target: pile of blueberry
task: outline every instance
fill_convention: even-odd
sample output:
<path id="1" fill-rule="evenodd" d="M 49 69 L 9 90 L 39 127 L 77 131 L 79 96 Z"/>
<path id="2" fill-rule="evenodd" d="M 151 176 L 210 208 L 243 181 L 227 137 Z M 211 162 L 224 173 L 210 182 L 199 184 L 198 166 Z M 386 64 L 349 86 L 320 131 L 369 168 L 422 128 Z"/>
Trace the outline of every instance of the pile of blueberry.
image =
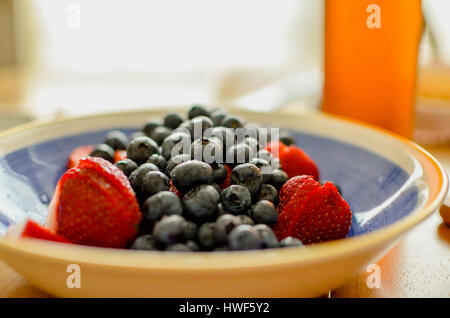
<path id="1" fill-rule="evenodd" d="M 255 123 L 247 123 L 223 109 L 210 110 L 200 105 L 194 105 L 189 110 L 186 118 L 176 113 L 167 114 L 163 119 L 150 118 L 141 130 L 128 137 L 120 131 L 110 131 L 103 144 L 97 145 L 91 154 L 113 162 L 115 150 L 126 150 L 127 159 L 114 163 L 128 177 L 140 204 L 143 217 L 140 227 L 140 235 L 129 248 L 142 250 L 191 251 L 213 251 L 246 250 L 294 246 L 302 245 L 301 241 L 291 237 L 278 241 L 271 228 L 277 221 L 278 190 L 289 179 L 276 158 L 264 149 L 266 142 L 270 141 L 270 131 Z M 279 140 L 286 144 L 292 144 L 293 140 L 288 132 L 280 131 Z M 236 131 L 244 132 L 243 139 L 236 135 Z"/>

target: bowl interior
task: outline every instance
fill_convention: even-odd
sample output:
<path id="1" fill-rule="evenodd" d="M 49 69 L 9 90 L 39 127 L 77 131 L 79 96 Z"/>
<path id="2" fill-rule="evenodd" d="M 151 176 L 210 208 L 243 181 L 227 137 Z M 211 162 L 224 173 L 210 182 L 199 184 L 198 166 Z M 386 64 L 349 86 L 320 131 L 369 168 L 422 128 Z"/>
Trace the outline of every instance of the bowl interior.
<path id="1" fill-rule="evenodd" d="M 299 129 L 291 129 L 297 144 L 309 154 L 319 166 L 322 181 L 331 181 L 338 185 L 353 212 L 353 221 L 349 236 L 361 235 L 389 225 L 410 214 L 427 200 L 427 186 L 422 180 L 421 168 L 410 155 L 397 149 L 395 161 L 347 141 L 343 141 L 332 132 L 328 137 Z M 0 234 L 4 234 L 10 225 L 19 222 L 28 217 L 44 223 L 48 206 L 58 180 L 64 172 L 70 151 L 80 145 L 94 144 L 102 142 L 108 130 L 117 128 L 128 134 L 135 132 L 139 127 L 112 126 L 107 129 L 71 134 L 63 137 L 53 138 L 14 150 L 0 157 Z"/>

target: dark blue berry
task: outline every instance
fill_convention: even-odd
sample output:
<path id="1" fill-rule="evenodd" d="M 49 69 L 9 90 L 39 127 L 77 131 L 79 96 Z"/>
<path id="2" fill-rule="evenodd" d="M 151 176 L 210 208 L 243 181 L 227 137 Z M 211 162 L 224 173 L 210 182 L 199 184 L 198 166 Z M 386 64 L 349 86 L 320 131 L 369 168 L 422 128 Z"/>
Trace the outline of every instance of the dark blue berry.
<path id="1" fill-rule="evenodd" d="M 217 243 L 222 244 L 227 244 L 228 242 L 228 236 L 231 231 L 232 230 L 237 226 L 241 224 L 240 220 L 237 216 L 229 214 L 225 214 L 219 217 L 218 217 L 214 224 L 214 238 Z"/>
<path id="2" fill-rule="evenodd" d="M 213 167 L 213 181 L 217 183 L 218 184 L 222 184 L 225 180 L 227 177 L 228 172 L 226 168 L 223 164 L 218 164 L 214 166 Z"/>
<path id="3" fill-rule="evenodd" d="M 230 183 L 244 186 L 251 192 L 252 196 L 257 195 L 260 189 L 263 182 L 263 177 L 258 167 L 254 165 L 249 163 L 244 163 L 246 164 L 241 164 L 234 167 L 231 173 L 230 179 Z"/>
<path id="4" fill-rule="evenodd" d="M 213 123 L 211 119 L 209 117 L 203 116 L 199 116 L 194 118 L 190 121 L 190 123 L 188 129 L 191 136 L 191 139 L 194 140 L 198 139 L 204 136 L 205 132 L 213 127 Z"/>
<path id="5" fill-rule="evenodd" d="M 134 170 L 129 177 L 129 180 L 132 187 L 137 194 L 140 194 L 142 189 L 142 182 L 145 175 L 150 171 L 159 171 L 158 167 L 156 165 L 149 163 L 144 163 Z"/>
<path id="6" fill-rule="evenodd" d="M 195 223 L 191 221 L 186 221 L 185 226 L 184 232 L 186 240 L 194 240 L 196 237 L 198 227 L 197 227 L 196 223 Z"/>
<path id="7" fill-rule="evenodd" d="M 156 165 L 159 169 L 161 171 L 165 173 L 167 164 L 167 160 L 161 155 L 157 154 L 152 154 L 147 161 L 147 163 L 151 163 Z"/>
<path id="8" fill-rule="evenodd" d="M 174 113 L 168 113 L 164 118 L 164 126 L 168 127 L 172 129 L 176 129 L 184 120 L 180 114 Z"/>
<path id="9" fill-rule="evenodd" d="M 214 138 L 219 141 L 222 145 L 224 154 L 225 155 L 226 150 L 230 148 L 231 146 L 235 144 L 235 134 L 234 134 L 232 129 L 223 127 L 224 126 L 218 126 L 220 127 L 215 127 L 211 129 L 206 132 L 205 136 L 210 138 Z"/>
<path id="10" fill-rule="evenodd" d="M 248 163 L 249 161 L 253 156 L 252 150 L 251 149 L 248 145 L 243 143 L 238 143 L 240 144 L 232 145 L 226 152 L 226 156 L 225 160 L 227 165 L 234 166 L 239 164 Z"/>
<path id="11" fill-rule="evenodd" d="M 170 128 L 163 126 L 159 126 L 154 129 L 150 135 L 150 139 L 151 137 L 158 145 L 162 145 L 163 141 L 170 135 L 171 135 L 172 131 Z"/>
<path id="12" fill-rule="evenodd" d="M 191 160 L 191 158 L 190 154 L 182 154 L 172 157 L 168 162 L 166 168 L 166 175 L 170 176 L 173 169 L 180 164 Z"/>
<path id="13" fill-rule="evenodd" d="M 261 146 L 260 145 L 257 139 L 253 137 L 248 137 L 248 136 L 244 139 L 243 143 L 248 144 L 251 149 L 252 153 L 256 154 L 259 150 Z"/>
<path id="14" fill-rule="evenodd" d="M 188 118 L 191 119 L 192 119 L 199 116 L 209 116 L 209 112 L 205 107 L 201 105 L 196 104 L 191 106 L 188 112 Z"/>
<path id="15" fill-rule="evenodd" d="M 153 223 L 161 219 L 165 215 L 181 215 L 183 211 L 182 205 L 180 200 L 177 195 L 169 191 L 161 191 L 156 194 L 149 197 L 145 202 L 142 210 L 144 218 L 151 223 Z"/>
<path id="16" fill-rule="evenodd" d="M 130 140 L 140 137 L 146 136 L 147 135 L 143 132 L 141 131 L 137 131 L 135 132 L 131 135 L 129 140 Z"/>
<path id="17" fill-rule="evenodd" d="M 217 214 L 217 208 L 220 201 L 220 195 L 214 187 L 210 185 L 200 185 L 195 187 L 183 196 L 183 202 L 184 214 L 186 218 L 194 221 L 198 223 L 202 223 L 213 219 Z"/>
<path id="18" fill-rule="evenodd" d="M 227 128 L 241 128 L 243 127 L 243 123 L 242 120 L 236 117 L 229 115 L 222 119 L 221 126 L 223 126 Z"/>
<path id="19" fill-rule="evenodd" d="M 211 112 L 210 117 L 212 119 L 214 126 L 220 126 L 223 120 L 227 115 L 228 117 L 228 112 L 225 110 L 221 109 L 217 109 L 217 110 Z"/>
<path id="20" fill-rule="evenodd" d="M 186 244 L 180 243 L 177 243 L 170 245 L 167 247 L 166 247 L 165 251 L 172 252 L 188 252 L 192 251 Z"/>
<path id="21" fill-rule="evenodd" d="M 251 165 L 252 164 L 253 164 L 259 168 L 263 177 L 263 181 L 264 183 L 268 183 L 270 181 L 272 173 L 272 169 L 270 163 L 265 160 L 260 158 L 255 157 L 250 160 Z"/>
<path id="22" fill-rule="evenodd" d="M 213 248 L 216 244 L 214 237 L 214 223 L 210 222 L 205 222 L 207 223 L 202 224 L 199 229 L 197 233 L 197 240 L 201 247 L 204 249 L 208 250 Z"/>
<path id="23" fill-rule="evenodd" d="M 157 243 L 164 246 L 168 246 L 177 243 L 181 243 L 185 241 L 184 230 L 184 226 L 185 220 L 182 216 L 178 215 L 168 215 L 170 216 L 165 216 L 159 221 L 155 225 L 153 229 L 153 235 Z"/>
<path id="24" fill-rule="evenodd" d="M 151 196 L 161 191 L 168 191 L 170 188 L 170 182 L 168 177 L 163 173 L 159 171 L 149 171 L 144 175 L 142 182 L 142 194 L 147 196 Z"/>
<path id="25" fill-rule="evenodd" d="M 251 194 L 247 188 L 243 186 L 239 185 L 231 185 L 224 189 L 221 193 L 222 203 L 225 210 L 230 212 L 234 214 L 238 214 L 245 213 L 251 204 Z"/>
<path id="26" fill-rule="evenodd" d="M 243 215 L 238 215 L 237 217 L 239 220 L 241 224 L 255 225 L 255 221 L 254 223 L 253 219 L 246 215 L 242 214 Z"/>
<path id="27" fill-rule="evenodd" d="M 188 191 L 197 185 L 202 184 L 206 184 L 212 181 L 213 175 L 212 167 L 208 164 L 197 160 L 191 160 L 182 163 L 178 165 L 171 171 L 170 175 L 173 181 L 174 186 L 181 192 L 184 193 Z"/>
<path id="28" fill-rule="evenodd" d="M 195 241 L 191 240 L 189 240 L 185 243 L 188 248 L 192 251 L 199 251 L 199 249 L 200 249 L 198 245 Z"/>
<path id="29" fill-rule="evenodd" d="M 228 246 L 221 246 L 214 248 L 213 251 L 216 252 L 224 252 L 229 251 L 229 250 Z"/>
<path id="30" fill-rule="evenodd" d="M 262 159 L 266 161 L 270 164 L 272 163 L 273 157 L 269 151 L 265 149 L 264 149 L 257 151 L 256 157 Z"/>
<path id="31" fill-rule="evenodd" d="M 155 141 L 148 137 L 139 137 L 130 141 L 127 147 L 127 158 L 128 158 L 134 161 L 139 165 L 145 163 L 151 155 L 159 152 L 158 145 Z"/>
<path id="32" fill-rule="evenodd" d="M 104 143 L 108 145 L 115 150 L 125 150 L 127 146 L 128 142 L 128 138 L 127 137 L 123 132 L 116 130 L 108 132 L 108 133 L 104 142 Z"/>
<path id="33" fill-rule="evenodd" d="M 271 179 L 270 180 L 270 184 L 271 184 L 279 191 L 284 184 L 284 183 L 288 181 L 289 179 L 288 175 L 283 171 L 279 169 L 276 169 L 272 171 Z"/>
<path id="34" fill-rule="evenodd" d="M 134 170 L 138 167 L 136 163 L 130 159 L 126 158 L 128 159 L 124 159 L 119 161 L 115 164 L 116 168 L 117 166 L 128 178 Z"/>
<path id="35" fill-rule="evenodd" d="M 286 130 L 280 130 L 279 137 L 279 141 L 280 141 L 284 144 L 288 146 L 293 145 L 295 141 L 290 132 Z"/>
<path id="36" fill-rule="evenodd" d="M 135 239 L 135 240 L 130 247 L 131 249 L 140 250 L 158 250 L 156 242 L 154 238 L 151 234 L 144 234 Z"/>
<path id="37" fill-rule="evenodd" d="M 268 226 L 264 224 L 259 224 L 254 227 L 259 233 L 263 242 L 263 248 L 275 248 L 279 247 L 279 243 L 277 238 L 275 234 L 272 229 Z"/>
<path id="38" fill-rule="evenodd" d="M 278 218 L 278 213 L 276 209 L 274 204 L 272 202 L 265 200 L 261 200 L 254 204 L 251 209 L 252 217 L 258 225 L 259 224 L 265 224 L 271 226 L 275 224 Z"/>
<path id="39" fill-rule="evenodd" d="M 110 162 L 113 162 L 114 160 L 114 149 L 109 146 L 110 145 L 104 144 L 97 144 L 94 149 L 91 153 L 90 156 L 93 157 L 99 157 L 104 159 Z"/>
<path id="40" fill-rule="evenodd" d="M 257 199 L 260 200 L 266 200 L 270 201 L 275 205 L 277 205 L 279 201 L 279 197 L 278 192 L 275 187 L 269 184 L 263 184 L 261 187 L 260 191 L 259 191 Z"/>
<path id="41" fill-rule="evenodd" d="M 190 148 L 191 154 L 192 159 L 202 161 L 207 163 L 213 165 L 223 162 L 223 155 L 222 146 L 217 140 L 208 138 L 207 137 L 203 137 L 193 141 Z"/>
<path id="42" fill-rule="evenodd" d="M 176 155 L 180 155 L 186 153 L 190 150 L 191 138 L 189 134 L 185 132 L 173 132 L 172 134 L 165 138 L 162 144 L 162 155 L 168 160 Z"/>
<path id="43" fill-rule="evenodd" d="M 161 119 L 160 118 L 152 117 L 150 118 L 148 118 L 144 126 L 143 125 L 142 131 L 146 136 L 150 137 L 151 134 L 155 128 L 160 126 L 163 124 Z"/>
<path id="44" fill-rule="evenodd" d="M 279 246 L 282 247 L 297 247 L 304 246 L 304 244 L 299 239 L 291 237 L 287 237 L 280 241 Z"/>
<path id="45" fill-rule="evenodd" d="M 261 249 L 263 246 L 263 241 L 259 233 L 252 225 L 242 224 L 235 227 L 230 233 L 228 239 L 228 246 L 230 250 L 248 250 Z"/>

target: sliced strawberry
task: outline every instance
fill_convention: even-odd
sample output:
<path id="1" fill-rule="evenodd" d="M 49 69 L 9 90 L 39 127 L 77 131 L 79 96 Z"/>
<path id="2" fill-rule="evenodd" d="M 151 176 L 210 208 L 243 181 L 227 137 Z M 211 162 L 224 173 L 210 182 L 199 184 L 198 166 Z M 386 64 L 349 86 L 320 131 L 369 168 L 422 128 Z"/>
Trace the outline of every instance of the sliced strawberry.
<path id="1" fill-rule="evenodd" d="M 314 180 L 312 176 L 301 175 L 303 176 L 296 176 L 288 180 L 282 187 L 279 192 L 279 197 L 280 201 L 278 207 L 279 210 L 281 211 L 285 205 L 287 205 L 291 199 L 293 199 L 295 194 L 303 195 L 307 195 L 311 191 L 318 187 L 320 187 L 320 183 Z"/>
<path id="2" fill-rule="evenodd" d="M 74 243 L 88 245 L 108 247 L 124 247 L 135 238 L 141 218 L 141 214 L 135 194 L 127 178 L 120 169 L 102 158 L 88 157 L 80 160 L 78 166 L 66 172 L 59 182 L 56 193 L 59 197 L 52 199 L 54 204 L 57 233 L 66 237 Z"/>
<path id="3" fill-rule="evenodd" d="M 114 156 L 114 163 L 115 163 L 122 160 L 127 158 L 127 154 L 126 150 L 116 150 Z"/>
<path id="4" fill-rule="evenodd" d="M 62 236 L 57 234 L 52 230 L 43 226 L 32 220 L 28 219 L 21 225 L 11 229 L 8 233 L 8 236 L 20 237 L 29 238 L 34 238 L 52 241 L 66 243 L 72 243 Z"/>
<path id="5" fill-rule="evenodd" d="M 90 155 L 94 149 L 94 147 L 92 146 L 88 146 L 84 145 L 86 146 L 81 146 L 76 148 L 70 153 L 69 158 L 67 164 L 67 169 L 71 169 L 77 165 L 80 159 L 86 157 Z"/>

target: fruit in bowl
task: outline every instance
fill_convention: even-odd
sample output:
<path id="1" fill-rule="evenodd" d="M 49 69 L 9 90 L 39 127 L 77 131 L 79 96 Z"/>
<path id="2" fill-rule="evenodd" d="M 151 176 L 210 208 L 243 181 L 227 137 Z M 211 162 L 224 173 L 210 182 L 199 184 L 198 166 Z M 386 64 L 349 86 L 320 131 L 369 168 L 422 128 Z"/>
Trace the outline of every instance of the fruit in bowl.
<path id="1" fill-rule="evenodd" d="M 52 295 L 76 297 L 311 297 L 323 294 L 366 269 L 368 265 L 384 254 L 400 237 L 438 209 L 448 188 L 444 170 L 427 152 L 411 142 L 350 121 L 314 112 L 300 112 L 296 114 L 270 114 L 232 110 L 233 117 L 246 118 L 249 122 L 244 127 L 255 127 L 252 122 L 260 123 L 265 127 L 279 126 L 288 131 L 279 134 L 283 145 L 299 147 L 317 166 L 320 179 L 308 178 L 300 188 L 311 197 L 326 193 L 335 197 L 335 190 L 325 184 L 329 179 L 340 189 L 352 212 L 351 228 L 345 238 L 310 244 L 292 236 L 283 239 L 270 233 L 277 233 L 277 224 L 288 209 L 283 208 L 299 202 L 300 196 L 289 191 L 284 170 L 273 169 L 270 183 L 264 173 L 259 198 L 273 203 L 277 207 L 278 217 L 274 225 L 269 203 L 252 202 L 245 214 L 226 213 L 233 205 L 225 207 L 222 200 L 223 189 L 243 184 L 231 184 L 231 172 L 237 165 L 219 165 L 213 172 L 214 178 L 225 181 L 219 185 L 221 194 L 216 217 L 201 224 L 193 220 L 200 216 L 191 211 L 186 215 L 183 205 L 167 204 L 176 195 L 181 201 L 189 191 L 177 188 L 169 172 L 169 190 L 156 193 L 137 193 L 145 171 L 172 171 L 177 164 L 190 159 L 189 153 L 176 148 L 182 155 L 166 157 L 178 142 L 190 135 L 189 126 L 182 123 L 178 130 L 160 122 L 168 112 L 167 108 L 159 110 L 108 113 L 34 123 L 0 134 L 0 258 L 33 284 Z M 67 164 L 69 156 L 77 166 L 80 158 L 88 157 L 97 145 L 104 143 L 110 131 L 122 131 L 129 140 L 142 137 L 161 124 L 173 130 L 164 147 L 158 145 L 158 155 L 150 155 L 147 163 L 131 158 L 119 165 L 114 151 L 97 152 L 109 157 L 106 161 L 123 171 L 135 194 L 141 216 L 137 237 L 124 248 L 109 248 L 49 241 L 56 233 L 48 225 L 49 206 L 59 180 L 68 170 Z M 189 229 L 184 230 L 205 246 L 202 251 L 218 251 L 231 248 L 224 241 L 229 239 L 228 224 L 245 223 L 241 234 L 233 234 L 233 241 L 239 237 L 262 238 L 269 248 L 227 252 L 194 252 L 178 253 L 136 249 L 162 248 L 153 236 L 154 227 L 148 228 L 145 219 L 161 221 L 160 216 L 170 209 L 172 213 L 169 220 L 158 227 L 158 233 L 166 233 L 168 227 L 176 237 L 180 222 Z M 81 270 L 81 288 L 68 288 L 66 284 L 70 264 L 77 264 Z M 5 235 L 12 226 L 23 223 L 24 219 L 36 220 L 26 232 L 18 225 L 16 235 Z M 195 246 L 187 240 L 183 243 L 171 243 L 169 251 L 194 250 Z M 247 155 L 248 147 L 230 145 L 229 156 Z M 273 162 L 282 165 L 282 145 L 272 151 Z M 202 145 L 214 151 L 216 143 L 196 142 L 194 155 Z M 77 147 L 91 145 L 93 149 L 71 156 Z M 249 162 L 263 171 L 266 166 L 259 160 L 249 158 Z M 151 137 L 155 142 L 168 132 L 164 127 Z M 265 147 L 258 151 L 261 159 L 267 158 L 269 151 Z M 144 217 L 145 202 L 151 195 L 150 210 Z M 226 131 L 212 126 L 216 135 L 228 135 Z M 158 184 L 165 185 L 164 178 L 149 178 Z M 217 185 L 208 184 L 201 187 L 211 189 L 219 190 Z M 144 118 L 155 117 L 144 125 L 141 130 Z M 220 246 L 215 248 L 214 229 Z M 234 126 L 237 120 L 230 118 L 226 122 Z M 255 240 L 249 238 L 247 246 L 253 247 Z M 215 123 L 221 117 L 217 114 L 210 119 Z M 29 239 L 40 235 L 48 239 Z M 287 235 L 295 235 L 295 226 Z M 94 189 L 100 192 L 105 183 Z M 296 245 L 300 248 L 277 248 Z M 122 188 L 116 184 L 111 191 Z M 289 197 L 286 205 L 279 203 Z M 304 220 L 300 214 L 292 217 Z M 320 187 L 312 181 L 320 181 Z M 187 109 L 180 109 L 179 115 Z"/>
<path id="2" fill-rule="evenodd" d="M 224 251 L 261 249 L 307 245 L 346 237 L 350 230 L 352 218 L 350 207 L 331 182 L 319 183 L 319 170 L 316 164 L 287 132 L 261 126 L 248 125 L 239 118 L 229 115 L 217 118 L 225 113 L 224 109 L 209 110 L 196 104 L 188 110 L 186 118 L 181 114 L 169 113 L 159 120 L 152 118 L 130 139 L 122 131 L 113 130 L 106 133 L 102 143 L 95 145 L 82 145 L 72 150 L 67 161 L 68 169 L 59 180 L 50 204 L 45 227 L 35 233 L 36 238 L 100 247 L 127 248 L 142 250 L 181 251 Z M 22 236 L 33 237 L 30 231 L 24 231 Z M 46 229 L 55 235 L 41 235 Z"/>

